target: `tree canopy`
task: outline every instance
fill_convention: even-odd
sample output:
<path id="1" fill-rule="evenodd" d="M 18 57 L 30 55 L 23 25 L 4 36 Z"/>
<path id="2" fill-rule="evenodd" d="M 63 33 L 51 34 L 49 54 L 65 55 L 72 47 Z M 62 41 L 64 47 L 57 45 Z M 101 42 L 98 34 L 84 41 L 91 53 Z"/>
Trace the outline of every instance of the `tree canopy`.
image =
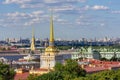
<path id="1" fill-rule="evenodd" d="M 82 69 L 75 60 L 74 60 L 68 59 L 70 60 L 66 60 L 64 65 L 60 63 L 56 63 L 55 68 L 54 66 L 54 71 L 52 71 L 46 74 L 40 75 L 42 76 L 34 77 L 34 80 L 72 80 L 77 77 L 83 76 L 83 78 L 86 74 L 85 70 Z M 31 80 L 30 78 L 29 80 Z"/>
<path id="2" fill-rule="evenodd" d="M 15 73 L 13 69 L 10 69 L 9 65 L 5 64 L 4 65 L 1 61 L 0 64 L 0 80 L 13 80 L 15 75 Z"/>
<path id="3" fill-rule="evenodd" d="M 56 64 L 54 68 L 56 70 L 49 72 L 49 73 L 38 76 L 34 76 L 34 77 L 27 80 L 120 80 L 120 70 L 109 70 L 103 71 L 96 73 L 90 74 L 86 74 L 86 71 L 81 68 L 75 60 L 68 59 L 70 60 L 66 60 L 64 64 L 64 65 L 60 63 L 56 63 Z"/>

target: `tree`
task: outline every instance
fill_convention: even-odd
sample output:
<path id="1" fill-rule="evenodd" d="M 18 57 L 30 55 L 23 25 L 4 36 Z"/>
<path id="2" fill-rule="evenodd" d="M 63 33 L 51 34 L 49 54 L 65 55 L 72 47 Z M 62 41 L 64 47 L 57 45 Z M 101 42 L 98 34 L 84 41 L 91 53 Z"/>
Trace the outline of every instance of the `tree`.
<path id="1" fill-rule="evenodd" d="M 0 78 L 3 80 L 13 80 L 13 79 L 15 75 L 15 73 L 13 69 L 10 69 L 9 65 L 5 64 L 4 65 L 1 61 L 0 64 Z"/>
<path id="2" fill-rule="evenodd" d="M 62 74 L 60 72 L 52 71 L 54 72 L 50 72 L 46 74 L 44 74 L 35 78 L 34 80 L 64 80 Z"/>
<path id="3" fill-rule="evenodd" d="M 110 60 L 111 61 L 117 61 L 119 59 L 113 56 Z"/>
<path id="4" fill-rule="evenodd" d="M 117 61 L 119 59 L 116 57 L 116 53 L 114 53 L 113 57 L 109 60 L 112 61 Z"/>
<path id="5" fill-rule="evenodd" d="M 76 77 L 81 76 L 85 76 L 86 75 L 86 71 L 81 68 L 78 64 L 77 61 L 69 59 L 68 59 L 65 64 L 64 69 L 65 67 L 65 72 L 68 72 L 66 73 L 71 74 Z"/>
<path id="6" fill-rule="evenodd" d="M 56 63 L 55 68 L 54 66 L 55 71 L 60 72 L 62 75 L 64 79 L 65 80 L 71 80 L 75 78 L 75 77 L 84 76 L 86 75 L 86 71 L 81 68 L 78 64 L 77 61 L 69 59 L 67 60 L 66 60 L 64 65 L 60 63 Z"/>
<path id="7" fill-rule="evenodd" d="M 55 71 L 61 71 L 59 72 L 64 71 L 64 67 L 63 64 L 59 63 L 56 63 L 55 68 L 54 66 Z"/>
<path id="8" fill-rule="evenodd" d="M 91 74 L 88 75 L 87 73 L 86 77 L 77 77 L 72 80 L 120 80 L 120 75 L 119 77 L 120 73 L 120 70 L 115 70 L 117 71 L 113 70 L 105 70 L 107 71 L 102 71 L 97 73 Z"/>
<path id="9" fill-rule="evenodd" d="M 108 59 L 104 57 L 99 60 L 103 61 L 108 61 Z"/>
<path id="10" fill-rule="evenodd" d="M 72 46 L 58 46 L 57 48 L 60 50 L 67 50 L 72 48 Z"/>

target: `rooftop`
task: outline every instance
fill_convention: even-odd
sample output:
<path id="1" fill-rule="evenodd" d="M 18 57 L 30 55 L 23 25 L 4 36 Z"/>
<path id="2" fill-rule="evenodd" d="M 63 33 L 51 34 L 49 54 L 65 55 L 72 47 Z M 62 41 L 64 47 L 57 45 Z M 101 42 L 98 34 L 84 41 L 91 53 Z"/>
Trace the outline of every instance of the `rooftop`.
<path id="1" fill-rule="evenodd" d="M 89 62 L 89 64 L 83 64 L 84 66 L 83 68 L 86 70 L 87 73 L 94 73 L 95 72 L 103 71 L 103 70 L 111 70 L 111 69 L 117 69 L 120 68 L 120 62 L 114 62 L 114 61 L 100 61 L 101 60 L 89 59 L 89 60 L 88 59 L 83 60 L 82 62 Z M 81 61 L 80 62 L 81 62 Z"/>
<path id="2" fill-rule="evenodd" d="M 26 80 L 29 75 L 29 72 L 27 72 L 20 74 L 21 73 L 17 73 L 14 78 L 14 80 Z"/>

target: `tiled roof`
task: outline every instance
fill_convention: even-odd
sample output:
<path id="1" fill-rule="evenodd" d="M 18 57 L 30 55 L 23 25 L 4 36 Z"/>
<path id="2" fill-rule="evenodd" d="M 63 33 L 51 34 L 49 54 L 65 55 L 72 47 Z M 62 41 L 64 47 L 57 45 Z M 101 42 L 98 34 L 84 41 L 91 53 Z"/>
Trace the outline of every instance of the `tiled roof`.
<path id="1" fill-rule="evenodd" d="M 29 75 L 29 72 L 27 72 L 20 74 L 21 73 L 17 73 L 14 78 L 14 80 L 26 80 Z"/>
<path id="2" fill-rule="evenodd" d="M 87 73 L 91 73 L 101 71 L 106 70 L 106 68 L 102 67 L 85 67 L 87 68 L 83 68 L 85 69 Z"/>
<path id="3" fill-rule="evenodd" d="M 110 61 L 106 61 L 94 60 L 96 59 L 92 60 L 94 59 L 88 59 L 90 60 L 86 59 L 82 61 L 85 62 L 89 62 L 90 64 L 84 66 L 84 70 L 85 69 L 87 73 L 92 73 L 101 71 L 105 70 L 112 69 L 120 68 L 120 62 L 115 61 L 117 62 Z M 84 65 L 84 64 L 83 63 L 83 65 Z"/>

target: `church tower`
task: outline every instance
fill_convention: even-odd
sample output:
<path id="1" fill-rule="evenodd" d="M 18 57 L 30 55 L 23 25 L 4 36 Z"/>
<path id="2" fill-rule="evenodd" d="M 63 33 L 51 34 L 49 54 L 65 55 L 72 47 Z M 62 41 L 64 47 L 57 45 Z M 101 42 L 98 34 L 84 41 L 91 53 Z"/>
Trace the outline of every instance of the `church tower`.
<path id="1" fill-rule="evenodd" d="M 54 34 L 53 21 L 53 17 L 51 14 L 50 21 L 50 32 L 49 45 L 45 50 L 45 53 L 40 56 L 40 68 L 53 69 L 53 67 L 54 67 L 56 62 L 62 62 L 62 60 L 63 56 L 58 54 L 59 52 L 57 48 L 55 47 L 54 42 Z"/>
<path id="2" fill-rule="evenodd" d="M 53 21 L 53 16 L 51 14 L 50 21 L 50 32 L 49 45 L 45 50 L 45 55 L 54 55 L 58 53 L 58 49 L 55 47 L 54 42 L 54 34 Z"/>
<path id="3" fill-rule="evenodd" d="M 32 35 L 31 46 L 30 47 L 31 51 L 35 51 L 35 39 L 34 34 L 34 30 L 32 31 Z"/>

